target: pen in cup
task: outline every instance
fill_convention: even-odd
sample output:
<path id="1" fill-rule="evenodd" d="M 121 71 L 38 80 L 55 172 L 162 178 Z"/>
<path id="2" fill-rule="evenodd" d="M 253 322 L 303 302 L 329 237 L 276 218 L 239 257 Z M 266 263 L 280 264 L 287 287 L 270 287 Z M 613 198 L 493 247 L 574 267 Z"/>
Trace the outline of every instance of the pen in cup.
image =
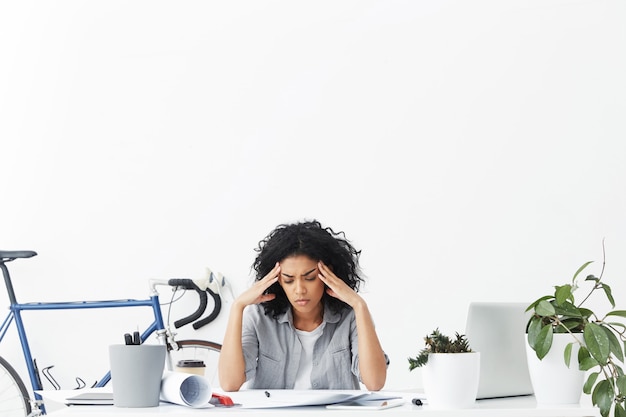
<path id="1" fill-rule="evenodd" d="M 132 335 L 128 333 L 125 333 L 124 336 L 125 345 L 140 345 L 141 343 L 140 335 L 138 331 L 134 331 Z"/>

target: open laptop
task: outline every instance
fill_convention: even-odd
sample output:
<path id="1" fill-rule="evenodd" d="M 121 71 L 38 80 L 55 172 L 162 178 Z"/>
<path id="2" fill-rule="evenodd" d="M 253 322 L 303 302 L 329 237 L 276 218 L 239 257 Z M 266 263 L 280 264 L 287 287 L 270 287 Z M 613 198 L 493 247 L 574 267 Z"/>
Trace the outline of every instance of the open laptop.
<path id="1" fill-rule="evenodd" d="M 526 342 L 525 329 L 530 313 L 524 311 L 530 303 L 475 302 L 469 304 L 466 328 L 466 335 L 471 349 L 480 353 L 480 377 L 477 399 L 528 395 L 533 394 L 526 357 Z"/>

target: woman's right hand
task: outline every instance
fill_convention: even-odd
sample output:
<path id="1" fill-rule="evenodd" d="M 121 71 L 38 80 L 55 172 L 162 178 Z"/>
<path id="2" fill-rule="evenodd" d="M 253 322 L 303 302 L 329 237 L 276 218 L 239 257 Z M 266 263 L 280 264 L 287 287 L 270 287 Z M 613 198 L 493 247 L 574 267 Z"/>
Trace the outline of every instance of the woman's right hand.
<path id="1" fill-rule="evenodd" d="M 264 294 L 266 290 L 278 280 L 280 269 L 280 264 L 277 262 L 273 269 L 264 277 L 260 280 L 255 282 L 250 288 L 237 297 L 234 303 L 239 305 L 242 308 L 251 304 L 257 304 L 269 301 L 275 298 L 276 294 Z"/>
<path id="2" fill-rule="evenodd" d="M 226 391 L 237 391 L 246 380 L 245 369 L 245 360 L 243 352 L 242 339 L 242 326 L 244 310 L 246 306 L 269 301 L 275 298 L 275 294 L 264 294 L 266 290 L 278 280 L 280 269 L 279 263 L 276 263 L 273 269 L 264 277 L 260 280 L 255 282 L 252 286 L 237 297 L 232 304 L 227 326 L 218 363 L 220 384 L 221 388 Z"/>

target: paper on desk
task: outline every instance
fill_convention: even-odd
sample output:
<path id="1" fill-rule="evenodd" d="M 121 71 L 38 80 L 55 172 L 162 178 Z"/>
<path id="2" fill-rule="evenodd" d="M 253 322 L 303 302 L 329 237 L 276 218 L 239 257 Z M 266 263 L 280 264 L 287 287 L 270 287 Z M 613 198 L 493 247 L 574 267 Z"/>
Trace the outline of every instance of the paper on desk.
<path id="1" fill-rule="evenodd" d="M 403 398 L 396 398 L 398 399 L 380 400 L 357 400 L 327 405 L 326 408 L 329 409 L 362 410 L 381 410 L 389 408 L 397 407 L 402 405 L 406 402 Z"/>
<path id="2" fill-rule="evenodd" d="M 366 391 L 356 390 L 269 390 L 245 390 L 237 392 L 232 392 L 228 394 L 235 403 L 241 404 L 241 408 L 274 408 L 325 405 L 339 403 L 358 399 L 367 400 L 386 400 L 400 398 L 396 395 L 391 395 L 379 392 L 374 393 Z"/>
<path id="3" fill-rule="evenodd" d="M 208 402 L 211 400 L 212 390 L 208 378 L 197 375 L 178 372 L 165 372 L 162 378 L 160 400 L 196 408 L 203 408 L 214 407 Z"/>

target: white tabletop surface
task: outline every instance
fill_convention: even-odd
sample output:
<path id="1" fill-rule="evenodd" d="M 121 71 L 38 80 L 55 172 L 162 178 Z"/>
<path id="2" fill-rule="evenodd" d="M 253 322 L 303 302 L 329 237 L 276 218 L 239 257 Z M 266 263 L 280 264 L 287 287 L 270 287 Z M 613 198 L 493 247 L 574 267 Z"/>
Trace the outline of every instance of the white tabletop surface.
<path id="1" fill-rule="evenodd" d="M 246 416 L 275 416 L 286 412 L 290 417 L 302 415 L 306 416 L 321 415 L 332 417 L 357 415 L 364 417 L 379 416 L 400 416 L 414 415 L 418 417 L 449 417 L 453 416 L 476 417 L 577 417 L 591 416 L 599 417 L 599 410 L 585 401 L 581 404 L 567 405 L 538 405 L 533 396 L 528 396 L 498 399 L 478 400 L 473 407 L 458 410 L 433 409 L 427 405 L 416 406 L 411 403 L 411 399 L 420 394 L 408 392 L 387 392 L 394 395 L 402 396 L 405 400 L 404 405 L 384 410 L 329 410 L 322 406 L 255 409 L 236 407 L 216 407 L 208 409 L 195 409 L 183 406 L 164 403 L 157 407 L 143 408 L 121 408 L 110 405 L 81 405 L 65 406 L 62 401 L 67 396 L 67 392 L 58 391 L 42 392 L 47 407 L 48 414 L 55 417 L 84 416 L 90 417 L 111 416 L 137 416 L 141 417 L 163 415 L 170 417 L 197 415 L 199 413 L 228 413 L 231 417 Z M 237 393 L 233 393 L 232 397 L 237 401 Z"/>

